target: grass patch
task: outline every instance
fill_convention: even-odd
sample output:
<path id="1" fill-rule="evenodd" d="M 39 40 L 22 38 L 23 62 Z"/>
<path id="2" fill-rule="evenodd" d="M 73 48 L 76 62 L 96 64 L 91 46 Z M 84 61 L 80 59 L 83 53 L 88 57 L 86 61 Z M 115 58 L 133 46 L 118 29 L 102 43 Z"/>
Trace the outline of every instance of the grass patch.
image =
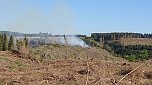
<path id="1" fill-rule="evenodd" d="M 2 60 L 11 61 L 9 59 L 4 56 L 0 56 L 0 60 Z"/>
<path id="2" fill-rule="evenodd" d="M 15 70 L 19 68 L 23 68 L 27 66 L 21 62 L 22 61 L 16 60 L 14 63 L 13 61 L 10 67 L 11 70 Z"/>
<path id="3" fill-rule="evenodd" d="M 14 62 L 16 63 L 15 64 L 18 66 L 26 66 L 26 65 L 22 63 L 18 60 Z"/>

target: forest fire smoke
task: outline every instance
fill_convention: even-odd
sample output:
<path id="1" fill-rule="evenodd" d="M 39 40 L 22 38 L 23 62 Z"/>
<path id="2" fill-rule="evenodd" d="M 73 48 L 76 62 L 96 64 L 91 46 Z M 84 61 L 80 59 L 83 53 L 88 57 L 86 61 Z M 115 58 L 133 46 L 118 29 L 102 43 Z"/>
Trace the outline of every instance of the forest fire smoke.
<path id="1" fill-rule="evenodd" d="M 27 37 L 29 41 L 30 46 L 34 47 L 39 45 L 52 44 L 68 45 L 73 46 L 88 47 L 89 47 L 84 41 L 75 35 L 62 35 L 64 36 L 54 37 L 56 36 L 48 37 Z M 24 37 L 15 37 L 15 40 L 24 39 Z"/>
<path id="2" fill-rule="evenodd" d="M 89 47 L 85 42 L 78 37 L 74 35 L 68 36 L 64 35 L 64 44 L 66 44 L 74 46 L 78 46 L 85 47 Z"/>

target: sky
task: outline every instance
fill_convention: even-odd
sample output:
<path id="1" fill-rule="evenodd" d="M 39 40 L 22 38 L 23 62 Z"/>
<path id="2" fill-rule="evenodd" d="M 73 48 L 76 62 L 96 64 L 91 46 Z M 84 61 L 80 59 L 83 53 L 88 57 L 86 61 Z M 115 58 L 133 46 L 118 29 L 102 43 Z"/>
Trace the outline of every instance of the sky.
<path id="1" fill-rule="evenodd" d="M 90 35 L 91 33 L 98 32 L 133 32 L 148 33 L 152 33 L 152 0 L 0 0 L 0 30 L 5 31 L 12 31 L 26 33 L 31 33 L 48 32 L 54 34 L 83 34 Z"/>

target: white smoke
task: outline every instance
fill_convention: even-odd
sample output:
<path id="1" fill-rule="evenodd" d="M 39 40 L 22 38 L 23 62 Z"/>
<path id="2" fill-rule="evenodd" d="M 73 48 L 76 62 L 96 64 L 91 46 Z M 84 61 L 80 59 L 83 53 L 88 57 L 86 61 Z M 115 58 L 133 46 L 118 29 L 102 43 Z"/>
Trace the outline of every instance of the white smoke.
<path id="1" fill-rule="evenodd" d="M 32 46 L 36 46 L 40 44 L 56 44 L 65 45 L 76 46 L 85 47 L 89 47 L 84 41 L 75 35 L 71 35 L 69 36 L 63 37 L 65 36 L 59 37 L 27 37 L 31 46 L 34 47 Z M 24 39 L 24 37 L 15 37 L 15 40 Z M 34 42 L 34 44 L 31 43 Z"/>
<path id="2" fill-rule="evenodd" d="M 61 37 L 53 37 L 45 38 L 45 43 L 48 44 L 59 44 L 64 45 L 77 46 L 85 47 L 89 47 L 84 41 L 75 35 L 69 35 L 71 36 Z"/>
<path id="3" fill-rule="evenodd" d="M 85 47 L 89 47 L 85 42 L 78 37 L 74 35 L 73 35 L 69 37 L 66 37 L 67 43 L 68 45 L 77 46 Z M 66 42 L 65 43 L 66 45 Z"/>

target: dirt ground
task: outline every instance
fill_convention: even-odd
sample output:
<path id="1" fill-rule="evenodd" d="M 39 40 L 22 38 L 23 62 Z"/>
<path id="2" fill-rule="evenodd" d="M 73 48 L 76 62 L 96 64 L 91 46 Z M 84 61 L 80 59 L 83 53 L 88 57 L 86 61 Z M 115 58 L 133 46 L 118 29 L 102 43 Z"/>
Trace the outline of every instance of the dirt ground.
<path id="1" fill-rule="evenodd" d="M 85 59 L 68 59 L 54 60 L 46 61 L 39 63 L 35 62 L 30 59 L 25 59 L 20 57 L 16 54 L 6 51 L 7 52 L 1 51 L 0 54 L 0 85 L 152 85 L 152 63 L 149 59 L 149 61 L 140 62 L 136 63 L 130 63 L 126 61 L 108 60 L 104 58 L 98 59 L 99 58 L 95 59 L 88 57 L 85 61 Z M 130 72 L 140 65 L 143 65 L 136 70 L 132 72 Z M 123 76 L 128 75 L 125 77 Z M 129 75 L 126 74 L 130 73 L 129 74 Z"/>

